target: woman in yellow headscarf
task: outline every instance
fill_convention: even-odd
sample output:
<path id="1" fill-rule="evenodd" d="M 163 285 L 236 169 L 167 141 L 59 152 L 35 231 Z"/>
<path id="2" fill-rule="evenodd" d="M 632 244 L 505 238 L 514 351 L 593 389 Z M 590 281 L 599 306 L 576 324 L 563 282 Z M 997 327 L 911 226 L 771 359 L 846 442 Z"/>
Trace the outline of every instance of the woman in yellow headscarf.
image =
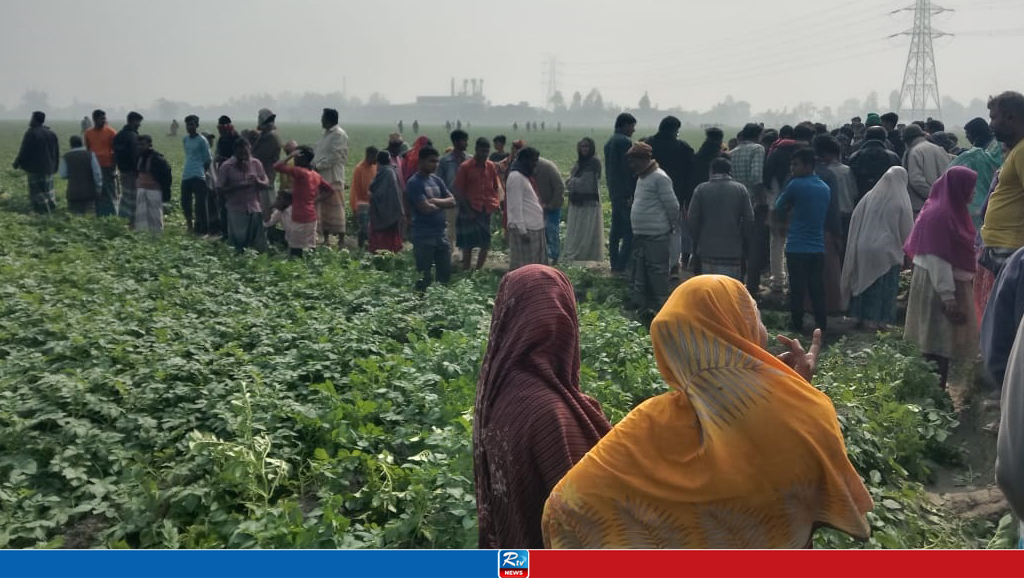
<path id="1" fill-rule="evenodd" d="M 809 548 L 814 530 L 825 525 L 865 539 L 871 534 L 865 515 L 873 501 L 847 456 L 835 411 L 828 397 L 808 383 L 810 372 L 798 343 L 790 346 L 794 350 L 778 359 L 763 349 L 768 339 L 755 304 L 741 283 L 725 276 L 698 276 L 679 286 L 654 321 L 650 332 L 659 369 L 672 390 L 642 403 L 613 428 L 555 487 L 546 502 L 542 523 L 545 545 L 552 548 Z"/>

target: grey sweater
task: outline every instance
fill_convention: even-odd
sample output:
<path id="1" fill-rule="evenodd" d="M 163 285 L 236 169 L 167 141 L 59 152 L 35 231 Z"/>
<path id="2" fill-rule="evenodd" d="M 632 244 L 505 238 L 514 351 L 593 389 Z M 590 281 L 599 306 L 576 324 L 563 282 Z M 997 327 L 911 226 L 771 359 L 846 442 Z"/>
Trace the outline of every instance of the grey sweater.
<path id="1" fill-rule="evenodd" d="M 742 257 L 743 243 L 746 236 L 748 227 L 753 221 L 753 212 L 750 197 L 745 186 L 731 178 L 714 178 L 710 181 L 699 185 L 695 191 L 691 202 L 688 215 L 691 234 L 699 256 L 703 258 L 738 259 Z"/>
<path id="2" fill-rule="evenodd" d="M 631 212 L 631 223 L 634 235 L 654 236 L 667 234 L 671 232 L 673 223 L 677 222 L 680 206 L 673 189 L 672 181 L 662 169 L 658 168 L 646 176 L 640 177 L 637 181 Z"/>

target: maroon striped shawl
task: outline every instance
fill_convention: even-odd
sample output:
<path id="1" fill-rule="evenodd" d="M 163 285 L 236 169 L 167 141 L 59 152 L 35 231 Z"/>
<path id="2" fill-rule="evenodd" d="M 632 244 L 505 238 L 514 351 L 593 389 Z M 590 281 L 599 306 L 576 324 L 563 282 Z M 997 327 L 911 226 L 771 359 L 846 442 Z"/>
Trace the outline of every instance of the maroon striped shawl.
<path id="1" fill-rule="evenodd" d="M 580 353 L 578 321 L 573 287 L 560 271 L 545 266 L 531 265 L 507 274 L 501 282 L 494 306 L 489 341 L 478 384 L 473 433 L 475 474 L 480 548 L 543 548 L 541 521 L 544 504 L 552 488 L 611 428 L 597 401 L 579 390 Z"/>

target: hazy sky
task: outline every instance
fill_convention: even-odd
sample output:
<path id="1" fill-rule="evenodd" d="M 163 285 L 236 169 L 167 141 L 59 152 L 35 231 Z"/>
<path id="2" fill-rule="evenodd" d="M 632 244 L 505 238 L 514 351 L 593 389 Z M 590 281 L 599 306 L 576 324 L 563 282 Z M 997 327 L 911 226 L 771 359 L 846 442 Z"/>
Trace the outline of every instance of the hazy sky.
<path id="1" fill-rule="evenodd" d="M 558 86 L 569 100 L 573 91 L 599 87 L 606 100 L 633 106 L 647 89 L 654 104 L 704 110 L 729 93 L 761 110 L 808 101 L 835 106 L 848 97 L 862 98 L 877 89 L 883 104 L 902 81 L 909 37 L 886 38 L 911 27 L 912 13 L 889 14 L 914 0 L 726 0 L 389 0 L 382 2 L 343 0 L 91 0 L 0 1 L 0 102 L 15 106 L 27 87 L 48 91 L 53 104 L 64 105 L 74 98 L 106 105 L 146 106 L 160 96 L 200 104 L 218 103 L 242 94 L 341 90 L 344 76 L 349 94 L 363 98 L 378 90 L 394 103 L 411 102 L 417 94 L 448 94 L 450 77 L 485 78 L 485 95 L 495 104 L 524 101 L 540 105 L 545 93 L 543 73 L 549 55 L 558 59 Z M 1024 0 L 949 0 L 942 5 L 956 11 L 934 17 L 935 27 L 958 36 L 935 40 L 940 90 L 961 101 L 1024 86 L 1024 76 L 1006 73 L 1006 60 L 1024 45 Z"/>

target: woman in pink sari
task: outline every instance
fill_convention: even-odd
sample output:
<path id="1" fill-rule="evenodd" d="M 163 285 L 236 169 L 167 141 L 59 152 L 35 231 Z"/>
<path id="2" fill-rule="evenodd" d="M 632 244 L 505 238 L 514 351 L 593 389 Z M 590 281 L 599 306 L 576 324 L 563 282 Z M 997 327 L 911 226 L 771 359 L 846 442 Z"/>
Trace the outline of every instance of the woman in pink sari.
<path id="1" fill-rule="evenodd" d="M 978 335 L 978 322 L 973 310 L 973 281 L 977 267 L 974 245 L 976 232 L 968 210 L 978 173 L 964 167 L 952 167 L 935 182 L 904 247 L 906 254 L 913 259 L 914 267 L 906 319 L 905 338 L 918 344 L 926 358 L 937 364 L 943 388 L 948 381 L 949 365 L 952 358 L 972 358 L 977 349 Z"/>

